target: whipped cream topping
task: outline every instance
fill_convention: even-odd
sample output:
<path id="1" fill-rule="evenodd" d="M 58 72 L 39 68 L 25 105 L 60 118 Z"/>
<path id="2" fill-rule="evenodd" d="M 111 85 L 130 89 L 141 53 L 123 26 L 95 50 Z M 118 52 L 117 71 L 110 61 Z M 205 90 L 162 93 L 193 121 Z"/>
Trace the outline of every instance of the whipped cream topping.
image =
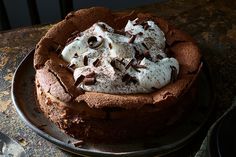
<path id="1" fill-rule="evenodd" d="M 171 82 L 176 78 L 179 72 L 179 66 L 178 61 L 174 58 L 169 58 L 164 51 L 165 47 L 165 38 L 164 34 L 158 26 L 152 21 L 138 22 L 138 18 L 133 21 L 128 21 L 128 22 L 123 31 L 115 30 L 105 23 L 101 22 L 96 23 L 88 29 L 80 33 L 69 43 L 65 47 L 62 52 L 62 58 L 71 64 L 68 66 L 75 68 L 73 74 L 75 81 L 75 85 L 86 91 L 92 91 L 97 92 L 119 94 L 142 93 L 148 93 L 161 88 Z"/>

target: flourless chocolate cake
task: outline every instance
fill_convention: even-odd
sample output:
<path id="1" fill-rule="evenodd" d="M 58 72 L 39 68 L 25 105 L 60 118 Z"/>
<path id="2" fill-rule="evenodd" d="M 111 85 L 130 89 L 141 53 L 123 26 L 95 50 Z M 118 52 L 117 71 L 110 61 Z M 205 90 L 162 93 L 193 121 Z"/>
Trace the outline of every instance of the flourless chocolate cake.
<path id="1" fill-rule="evenodd" d="M 194 99 L 195 93 L 195 89 L 193 85 L 201 68 L 201 56 L 198 48 L 195 42 L 190 36 L 171 25 L 163 19 L 148 13 L 140 13 L 135 11 L 129 12 L 113 12 L 108 9 L 100 7 L 94 7 L 87 9 L 82 9 L 67 15 L 65 19 L 53 26 L 40 41 L 37 45 L 34 57 L 34 66 L 36 70 L 35 82 L 36 86 L 38 104 L 43 113 L 62 130 L 66 133 L 78 139 L 107 142 L 106 141 L 110 142 L 153 136 L 159 131 L 174 123 L 178 120 Z"/>

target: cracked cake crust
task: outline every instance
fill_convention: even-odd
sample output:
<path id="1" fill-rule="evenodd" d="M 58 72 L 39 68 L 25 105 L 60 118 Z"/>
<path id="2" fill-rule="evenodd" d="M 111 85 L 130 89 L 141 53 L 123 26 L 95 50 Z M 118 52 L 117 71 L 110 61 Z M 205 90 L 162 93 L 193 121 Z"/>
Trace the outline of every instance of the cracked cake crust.
<path id="1" fill-rule="evenodd" d="M 34 58 L 34 66 L 36 70 L 36 81 L 37 95 L 40 107 L 49 118 L 56 123 L 59 123 L 59 127 L 77 138 L 76 130 L 70 131 L 70 127 L 63 122 L 63 117 L 60 116 L 62 110 L 70 110 L 72 111 L 64 113 L 69 117 L 77 115 L 78 119 L 83 119 L 83 116 L 78 118 L 78 114 L 72 110 L 79 110 L 79 105 L 82 104 L 88 107 L 85 112 L 92 109 L 97 110 L 111 108 L 116 108 L 128 110 L 130 112 L 139 110 L 151 105 L 152 107 L 145 110 L 146 111 L 151 111 L 155 107 L 159 108 L 157 113 L 160 113 L 160 109 L 164 113 L 172 107 L 180 105 L 179 100 L 183 100 L 183 96 L 190 91 L 190 89 L 195 81 L 202 65 L 200 52 L 194 40 L 190 36 L 171 25 L 165 20 L 153 15 L 135 12 L 113 12 L 108 9 L 100 7 L 95 7 L 87 9 L 82 9 L 68 14 L 65 19 L 53 26 L 39 42 L 36 46 Z M 60 53 L 67 41 L 75 31 L 81 32 L 88 28 L 98 21 L 103 21 L 115 29 L 119 29 L 124 28 L 128 20 L 133 20 L 138 17 L 141 20 L 151 20 L 155 22 L 165 34 L 166 40 L 166 47 L 168 55 L 172 56 L 178 60 L 180 67 L 179 75 L 176 81 L 167 85 L 164 87 L 151 93 L 145 94 L 111 94 L 92 92 L 85 92 L 75 86 L 75 82 L 73 78 L 73 72 L 67 68 L 68 63 L 60 58 Z M 50 106 L 44 102 L 49 99 L 52 101 L 51 105 L 63 103 L 62 107 L 55 106 L 55 110 L 61 111 L 52 115 L 49 111 Z M 91 115 L 100 116 L 100 120 L 107 113 L 103 111 L 99 114 L 91 111 Z M 88 132 L 79 134 L 77 136 L 87 136 Z M 79 129 L 83 130 L 87 127 L 79 125 Z M 156 118 L 166 117 L 162 114 L 159 116 L 153 116 Z M 122 114 L 119 110 L 115 112 L 117 115 Z M 67 119 L 73 124 L 78 125 L 71 121 L 73 120 Z M 152 117 L 146 119 L 150 120 L 154 118 Z M 103 132 L 108 131 L 105 128 Z M 139 116 L 144 114 L 136 114 Z M 122 118 L 127 118 L 127 115 Z M 92 122 L 88 124 L 91 126 Z M 93 132 L 92 134 L 97 134 Z"/>

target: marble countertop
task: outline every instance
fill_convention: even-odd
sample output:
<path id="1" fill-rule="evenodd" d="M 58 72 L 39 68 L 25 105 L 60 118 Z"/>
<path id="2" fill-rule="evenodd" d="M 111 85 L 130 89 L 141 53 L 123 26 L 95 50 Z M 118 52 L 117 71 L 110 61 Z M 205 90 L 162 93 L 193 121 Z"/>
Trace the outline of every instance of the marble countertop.
<path id="1" fill-rule="evenodd" d="M 215 120 L 227 110 L 230 106 L 236 93 L 236 13 L 236 2 L 232 0 L 226 2 L 219 0 L 202 0 L 198 1 L 190 0 L 172 0 L 164 2 L 146 5 L 134 9 L 144 12 L 150 12 L 166 19 L 171 23 L 189 34 L 196 39 L 200 49 L 213 74 L 212 78 L 216 95 L 215 100 L 215 108 L 212 119 Z M 46 25 L 40 26 L 21 28 L 3 32 L 0 32 L 0 115 L 0 131 L 8 135 L 20 143 L 25 149 L 29 156 L 72 156 L 56 147 L 36 134 L 21 121 L 13 105 L 11 98 L 11 83 L 14 72 L 21 61 L 27 54 L 31 50 L 35 47 L 35 45 L 51 26 L 52 25 Z M 200 147 L 201 141 L 198 140 L 188 148 L 176 154 L 168 155 L 171 156 L 193 156 Z"/>

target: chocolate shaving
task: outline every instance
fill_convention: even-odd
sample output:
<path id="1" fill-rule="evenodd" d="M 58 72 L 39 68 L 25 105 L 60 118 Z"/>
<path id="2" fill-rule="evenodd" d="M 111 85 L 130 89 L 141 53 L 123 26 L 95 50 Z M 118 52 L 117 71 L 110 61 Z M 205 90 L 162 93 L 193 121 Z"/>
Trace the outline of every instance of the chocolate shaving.
<path id="1" fill-rule="evenodd" d="M 135 58 L 138 60 L 142 60 L 143 58 L 142 54 L 141 56 L 140 53 L 137 49 L 136 47 L 133 47 L 135 51 Z"/>
<path id="2" fill-rule="evenodd" d="M 78 58 L 78 54 L 76 52 L 73 57 L 74 58 Z"/>
<path id="3" fill-rule="evenodd" d="M 100 64 L 100 60 L 97 58 L 93 63 L 94 67 L 98 67 Z"/>
<path id="4" fill-rule="evenodd" d="M 172 66 L 170 66 L 171 70 L 171 78 L 170 82 L 172 83 L 177 80 L 177 71 L 176 67 Z"/>
<path id="5" fill-rule="evenodd" d="M 119 63 L 120 63 L 125 66 L 125 63 L 123 62 L 124 58 L 120 59 L 122 60 L 116 59 Z"/>
<path id="6" fill-rule="evenodd" d="M 146 30 L 150 27 L 148 26 L 150 25 L 146 24 L 143 26 L 145 31 Z"/>
<path id="7" fill-rule="evenodd" d="M 163 59 L 163 55 L 162 57 L 159 53 L 156 57 L 156 58 L 158 61 L 162 59 Z"/>
<path id="8" fill-rule="evenodd" d="M 84 78 L 83 83 L 86 85 L 94 85 L 96 81 L 95 77 L 91 77 L 90 79 L 89 77 L 87 78 L 88 77 Z"/>
<path id="9" fill-rule="evenodd" d="M 81 147 L 84 143 L 84 141 L 83 140 L 79 140 L 71 143 L 76 147 Z"/>
<path id="10" fill-rule="evenodd" d="M 106 28 L 105 24 L 103 24 L 99 23 L 98 26 L 99 26 L 104 30 L 106 30 Z"/>
<path id="11" fill-rule="evenodd" d="M 151 56 L 148 50 L 146 50 L 143 54 L 145 58 L 150 59 L 148 60 L 152 60 Z"/>
<path id="12" fill-rule="evenodd" d="M 143 43 L 141 43 L 144 48 L 148 50 L 149 50 L 149 49 L 146 44 L 142 42 Z"/>
<path id="13" fill-rule="evenodd" d="M 143 34 L 143 32 L 139 32 L 138 35 L 142 36 Z"/>
<path id="14" fill-rule="evenodd" d="M 146 57 L 150 56 L 150 55 L 149 51 L 146 51 L 142 54 Z"/>
<path id="15" fill-rule="evenodd" d="M 88 65 L 88 57 L 85 55 L 83 59 L 83 63 L 85 67 L 86 66 Z"/>
<path id="16" fill-rule="evenodd" d="M 136 35 L 132 35 L 128 42 L 129 43 L 133 43 L 136 37 Z"/>
<path id="17" fill-rule="evenodd" d="M 112 60 L 111 63 L 110 63 L 113 68 L 119 71 L 121 70 L 117 68 L 116 65 L 116 60 Z"/>
<path id="18" fill-rule="evenodd" d="M 122 82 L 126 82 L 130 81 L 131 77 L 129 74 L 125 74 L 122 78 Z"/>
<path id="19" fill-rule="evenodd" d="M 134 84 L 138 82 L 136 78 L 129 75 L 130 74 L 125 74 L 122 78 L 122 82 L 126 82 L 127 83 L 133 82 Z"/>
<path id="20" fill-rule="evenodd" d="M 130 60 L 130 61 L 125 67 L 126 70 L 129 69 L 130 65 L 131 67 L 132 65 L 135 60 L 133 59 Z"/>
<path id="21" fill-rule="evenodd" d="M 68 71 L 73 73 L 75 68 L 75 64 L 70 64 L 66 66 L 66 68 Z"/>
<path id="22" fill-rule="evenodd" d="M 89 46 L 92 46 L 93 43 L 97 42 L 97 37 L 93 36 L 91 36 L 90 38 L 89 36 L 87 43 L 88 41 Z"/>
<path id="23" fill-rule="evenodd" d="M 88 41 L 88 46 L 93 49 L 94 49 L 98 47 L 103 43 L 104 39 L 100 36 L 98 36 L 102 39 L 99 41 L 98 42 L 97 37 L 93 36 L 90 36 L 92 37 L 89 37 L 87 43 Z"/>
<path id="24" fill-rule="evenodd" d="M 84 82 L 82 81 L 86 78 L 85 77 L 84 75 L 80 75 L 77 79 L 74 84 L 74 86 L 78 86 L 81 82 Z"/>
<path id="25" fill-rule="evenodd" d="M 112 48 L 112 44 L 110 42 L 108 45 L 111 50 Z"/>

